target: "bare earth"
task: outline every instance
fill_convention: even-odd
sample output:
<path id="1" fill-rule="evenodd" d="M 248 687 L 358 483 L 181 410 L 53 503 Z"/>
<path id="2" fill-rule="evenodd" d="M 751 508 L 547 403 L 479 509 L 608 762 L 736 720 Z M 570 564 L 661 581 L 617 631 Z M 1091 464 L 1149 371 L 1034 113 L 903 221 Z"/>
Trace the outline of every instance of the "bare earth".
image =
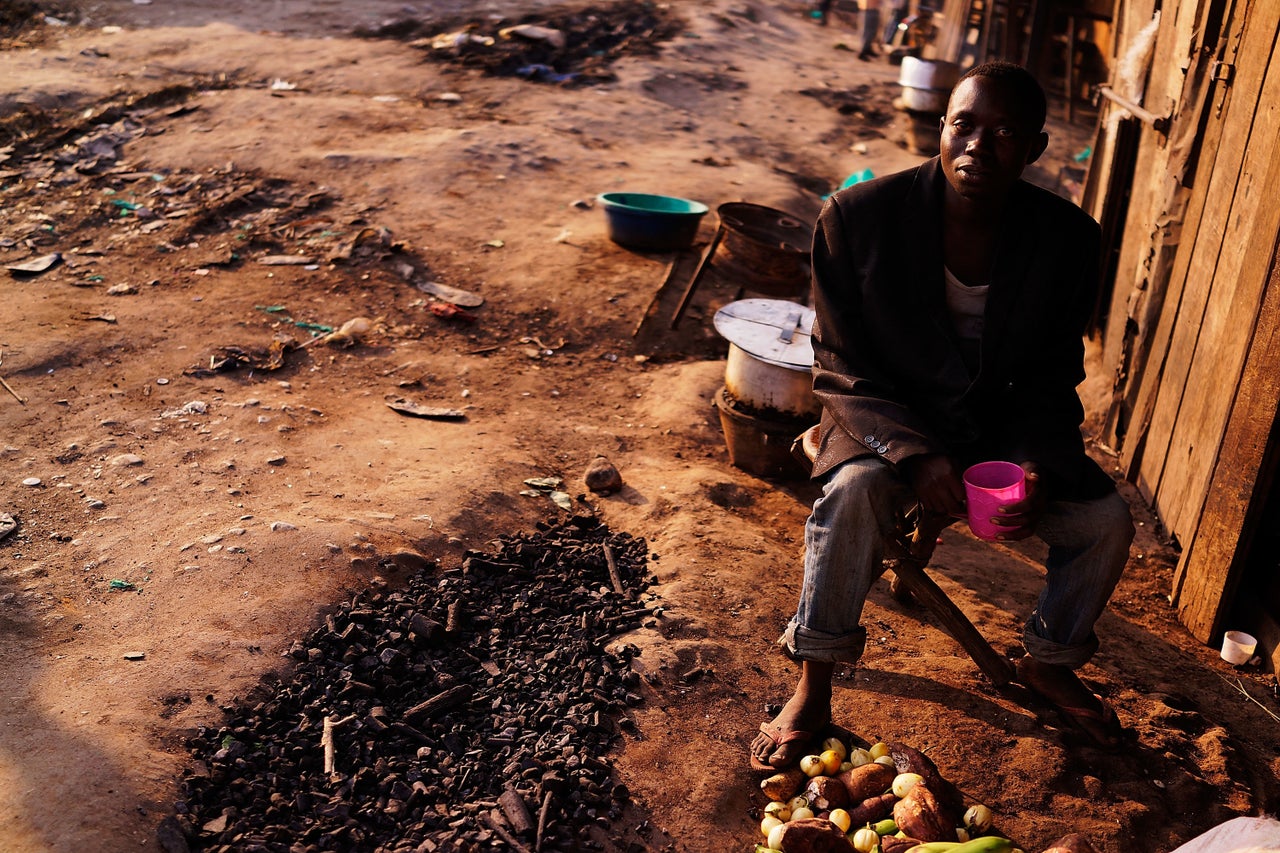
<path id="1" fill-rule="evenodd" d="M 86 25 L 29 30 L 0 53 L 0 120 L 15 153 L 0 163 L 0 262 L 62 252 L 64 263 L 32 277 L 1 276 L 0 373 L 25 404 L 0 391 L 0 506 L 21 524 L 0 546 L 0 698 L 0 848 L 7 851 L 156 850 L 155 825 L 172 810 L 188 732 L 219 719 L 333 605 L 378 575 L 402 577 L 386 557 L 410 550 L 452 567 L 464 551 L 563 512 L 548 500 L 520 495 L 527 477 L 561 476 L 582 510 L 650 542 L 666 615 L 632 637 L 655 681 L 613 761 L 636 798 L 625 823 L 653 822 L 679 851 L 750 850 L 762 802 L 745 746 L 792 686 L 795 670 L 770 648 L 798 596 L 801 535 L 812 486 L 761 480 L 730 466 L 712 399 L 724 376 L 723 348 L 710 318 L 736 291 L 723 280 L 704 284 L 677 331 L 659 318 L 634 335 L 664 280 L 668 255 L 627 251 L 606 239 L 602 211 L 572 205 L 614 188 L 669 193 L 717 204 L 742 199 L 814 217 L 820 196 L 863 167 L 880 175 L 920 161 L 899 144 L 894 67 L 855 60 L 849 20 L 818 29 L 798 3 L 671 2 L 686 28 L 651 56 L 635 50 L 613 65 L 616 81 L 562 88 L 433 62 L 407 39 L 354 37 L 393 20 L 432 25 L 550 7 L 543 3 L 105 1 L 85 4 Z M 927 613 L 874 590 L 865 617 L 872 636 L 863 665 L 838 677 L 836 720 L 869 739 L 894 738 L 924 750 L 969 797 L 994 808 L 1000 830 L 1031 852 L 1070 831 L 1085 833 L 1101 851 L 1164 851 L 1233 816 L 1275 811 L 1279 746 L 1274 679 L 1257 669 L 1234 670 L 1186 634 L 1167 606 L 1175 555 L 1136 501 L 1142 525 L 1129 570 L 1100 628 L 1104 649 L 1083 674 L 1139 735 L 1133 748 L 1104 753 L 992 687 Z M 1036 547 L 990 547 L 956 528 L 946 533 L 932 572 L 1000 650 L 1012 649 L 1040 582 Z M 351 347 L 320 343 L 285 352 L 283 366 L 197 375 L 223 347 L 266 348 L 278 334 L 306 343 L 309 323 L 335 327 L 360 316 L 375 322 Z M 468 317 L 439 317 L 415 282 L 437 281 L 484 297 Z M 1054 125 L 1055 144 L 1036 179 L 1052 183 L 1060 165 L 1089 142 L 1088 128 Z M 586 492 L 581 472 L 600 453 L 620 468 L 627 488 L 605 499 Z M 467 412 L 463 422 L 407 418 L 385 405 L 397 397 Z M 314 266 L 260 264 L 265 255 L 313 255 Z M 1096 416 L 1108 379 L 1098 375 L 1084 388 Z M 700 666 L 708 674 L 689 684 L 678 676 Z"/>

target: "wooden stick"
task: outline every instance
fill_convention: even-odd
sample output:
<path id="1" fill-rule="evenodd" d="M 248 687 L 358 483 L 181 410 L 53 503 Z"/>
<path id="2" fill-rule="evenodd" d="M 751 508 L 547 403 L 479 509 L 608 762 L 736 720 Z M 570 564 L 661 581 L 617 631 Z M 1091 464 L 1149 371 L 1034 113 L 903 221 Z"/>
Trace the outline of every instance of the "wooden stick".
<path id="1" fill-rule="evenodd" d="M 356 715 L 350 715 L 339 720 L 327 715 L 324 720 L 321 744 L 324 750 L 324 773 L 329 776 L 335 772 L 335 747 L 334 734 L 335 730 L 354 720 Z"/>
<path id="2" fill-rule="evenodd" d="M 26 405 L 26 400 L 22 397 L 0 376 L 0 384 L 22 405 Z"/>
<path id="3" fill-rule="evenodd" d="M 440 711 L 450 709 L 471 699 L 475 689 L 468 684 L 458 684 L 435 696 L 404 711 L 402 717 L 406 720 L 420 716 L 431 716 Z"/>
<path id="4" fill-rule="evenodd" d="M 608 544 L 604 543 L 602 546 L 606 559 L 609 572 L 615 592 L 620 595 L 625 595 L 625 589 L 623 585 L 613 553 Z"/>
<path id="5" fill-rule="evenodd" d="M 508 823 L 516 834 L 520 836 L 527 836 L 534 828 L 534 823 L 527 806 L 522 797 L 514 788 L 508 787 L 498 799 L 498 803 Z"/>
<path id="6" fill-rule="evenodd" d="M 507 844 L 521 853 L 531 853 L 528 847 L 508 831 L 494 815 L 495 810 L 483 814 L 482 818 L 487 825 L 503 839 Z"/>
<path id="7" fill-rule="evenodd" d="M 535 843 L 535 853 L 541 853 L 542 846 L 545 835 L 547 819 L 552 799 L 552 791 L 547 791 L 544 796 L 542 804 L 539 813 L 536 832 Z"/>

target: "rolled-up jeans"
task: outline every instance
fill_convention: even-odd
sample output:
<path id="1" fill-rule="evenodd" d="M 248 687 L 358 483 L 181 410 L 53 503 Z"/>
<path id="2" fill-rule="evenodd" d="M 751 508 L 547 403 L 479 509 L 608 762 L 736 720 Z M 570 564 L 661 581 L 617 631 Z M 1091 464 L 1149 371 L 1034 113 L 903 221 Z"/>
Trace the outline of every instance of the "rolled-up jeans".
<path id="1" fill-rule="evenodd" d="M 884 570 L 883 559 L 898 552 L 893 547 L 902 514 L 915 504 L 915 495 L 896 469 L 876 457 L 848 460 L 828 473 L 805 527 L 804 578 L 799 605 L 781 640 L 794 659 L 856 663 L 865 648 L 866 630 L 859 624 L 867 593 Z M 1099 648 L 1094 629 L 1126 565 L 1134 530 L 1128 504 L 1114 491 L 1105 497 L 1082 501 L 1050 501 L 1034 532 L 1048 545 L 1045 585 L 1024 628 L 1023 641 L 1028 654 L 1037 661 L 1077 668 L 1087 662 Z"/>

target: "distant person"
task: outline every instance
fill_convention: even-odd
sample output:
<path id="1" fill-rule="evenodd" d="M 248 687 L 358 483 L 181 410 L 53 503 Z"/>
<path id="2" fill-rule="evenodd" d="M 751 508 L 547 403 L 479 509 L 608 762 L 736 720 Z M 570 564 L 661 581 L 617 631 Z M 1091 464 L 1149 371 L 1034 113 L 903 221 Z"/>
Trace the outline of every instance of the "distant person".
<path id="1" fill-rule="evenodd" d="M 906 19 L 909 13 L 909 5 L 904 2 L 894 2 L 888 13 L 883 36 L 883 43 L 890 46 L 895 40 L 899 25 Z"/>
<path id="2" fill-rule="evenodd" d="M 876 56 L 875 45 L 878 39 L 880 23 L 880 0 L 859 0 L 859 28 L 860 44 L 857 58 L 864 60 L 870 60 Z M 833 0 L 819 0 L 818 7 L 818 20 L 824 27 L 828 24 L 831 10 L 833 5 Z"/>
<path id="3" fill-rule="evenodd" d="M 1047 147 L 1045 93 L 1031 74 L 1017 65 L 990 62 L 969 70 L 954 88 L 942 121 L 940 155 L 915 168 L 841 190 L 828 199 L 818 220 L 812 255 L 815 307 L 813 388 L 823 407 L 813 475 L 823 485 L 806 524 L 803 586 L 797 611 L 779 642 L 802 667 L 798 686 L 777 717 L 762 726 L 751 747 L 752 765 L 760 769 L 790 767 L 813 748 L 813 741 L 831 721 L 833 668 L 860 660 L 867 635 L 860 622 L 867 593 L 880 574 L 904 511 L 916 505 L 931 519 L 962 517 L 966 508 L 961 472 L 977 461 L 1000 459 L 1021 464 L 1028 485 L 1025 499 L 1003 506 L 992 519 L 1009 541 L 1035 535 L 1047 543 L 1046 581 L 1022 633 L 1025 655 L 1016 662 L 1017 680 L 1100 745 L 1118 745 L 1124 732 L 1112 708 L 1088 689 L 1074 672 L 1093 657 L 1099 644 L 1094 628 L 1122 574 L 1134 530 L 1128 506 L 1109 476 L 1087 455 L 1080 428 L 1084 412 L 1075 388 L 1085 378 L 1083 336 L 1098 286 L 1100 228 L 1072 203 L 1021 180 L 1021 174 Z"/>
<path id="4" fill-rule="evenodd" d="M 864 61 L 872 59 L 877 55 L 875 47 L 880 34 L 880 6 L 881 0 L 860 0 L 859 4 L 861 12 L 860 23 L 860 47 L 857 58 Z"/>

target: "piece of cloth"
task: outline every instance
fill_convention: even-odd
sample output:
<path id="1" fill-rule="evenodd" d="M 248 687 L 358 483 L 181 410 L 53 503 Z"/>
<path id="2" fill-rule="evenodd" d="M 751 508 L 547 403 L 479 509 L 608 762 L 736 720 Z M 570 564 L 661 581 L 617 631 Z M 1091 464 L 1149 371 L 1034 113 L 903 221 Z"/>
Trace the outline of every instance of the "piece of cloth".
<path id="1" fill-rule="evenodd" d="M 1235 818 L 1209 830 L 1175 849 L 1170 853 L 1273 853 L 1280 850 L 1280 822 L 1271 817 L 1242 817 Z"/>
<path id="2" fill-rule="evenodd" d="M 965 465 L 990 459 L 1039 463 L 1053 499 L 1075 500 L 1100 497 L 1114 490 L 1112 479 L 1088 457 L 1080 429 L 1084 412 L 1075 388 L 1085 378 L 1083 332 L 1094 305 L 1099 273 L 1100 228 L 1089 216 L 1065 199 L 1020 180 L 1008 202 L 996 261 L 989 282 L 978 374 L 971 377 L 946 307 L 942 239 L 942 202 L 945 180 L 938 157 L 915 168 L 842 189 L 829 197 L 817 222 L 812 255 L 814 302 L 814 392 L 824 408 L 813 474 L 817 478 L 848 459 L 875 456 L 895 466 L 913 455 L 946 452 Z"/>
<path id="3" fill-rule="evenodd" d="M 799 605 L 782 638 L 790 654 L 800 660 L 856 662 L 864 650 L 866 634 L 859 621 L 869 588 L 884 571 L 882 561 L 896 536 L 899 517 L 915 502 L 912 491 L 895 470 L 879 459 L 863 458 L 846 461 L 828 474 L 806 524 L 804 577 Z M 1096 653 L 1098 642 L 1093 629 L 1113 591 L 1125 564 L 1134 529 L 1127 503 L 1116 492 L 1088 501 L 1052 501 L 1035 532 L 1049 546 L 1045 586 L 1024 629 L 1023 644 L 1033 659 L 1078 669 Z"/>

